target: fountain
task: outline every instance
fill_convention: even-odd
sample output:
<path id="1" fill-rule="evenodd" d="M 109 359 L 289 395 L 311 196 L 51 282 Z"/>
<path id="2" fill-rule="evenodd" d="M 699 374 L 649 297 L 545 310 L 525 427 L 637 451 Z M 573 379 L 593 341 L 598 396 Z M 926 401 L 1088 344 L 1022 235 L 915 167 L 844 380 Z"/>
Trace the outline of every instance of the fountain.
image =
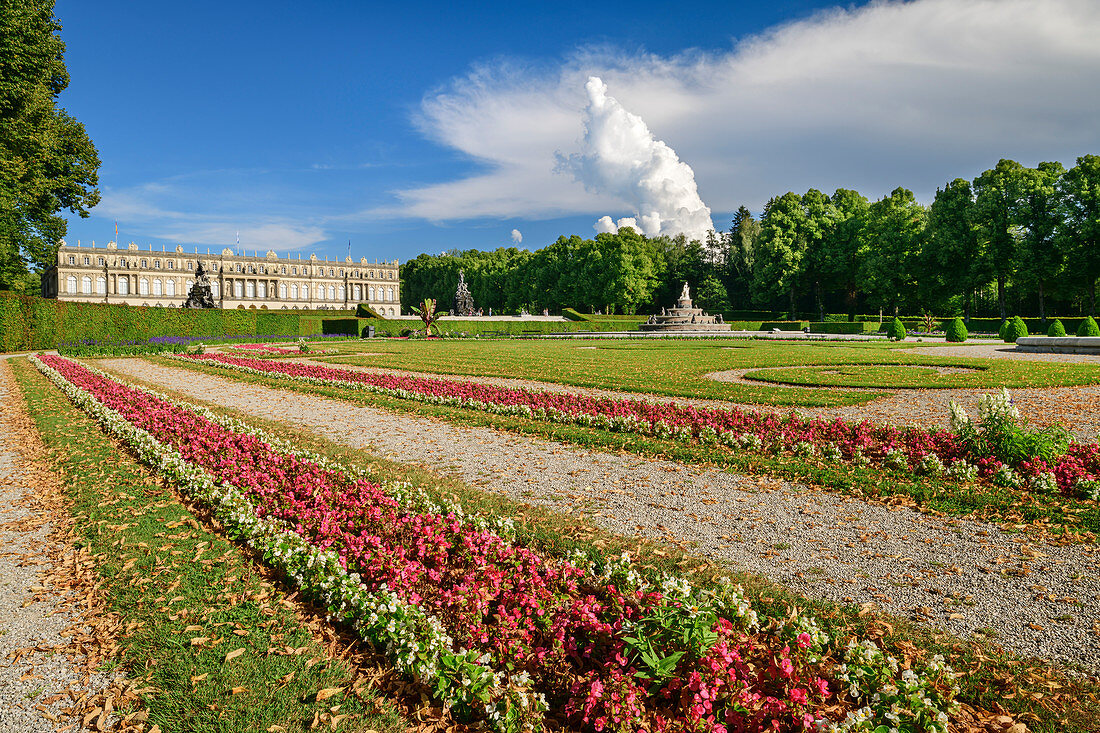
<path id="1" fill-rule="evenodd" d="M 639 329 L 643 331 L 660 332 L 678 331 L 685 332 L 708 331 L 730 331 L 730 326 L 724 323 L 721 315 L 713 316 L 706 314 L 701 308 L 694 308 L 690 296 L 688 284 L 685 280 L 680 297 L 677 301 L 675 307 L 668 309 L 662 308 L 662 314 L 651 316 L 647 322 L 640 325 Z"/>

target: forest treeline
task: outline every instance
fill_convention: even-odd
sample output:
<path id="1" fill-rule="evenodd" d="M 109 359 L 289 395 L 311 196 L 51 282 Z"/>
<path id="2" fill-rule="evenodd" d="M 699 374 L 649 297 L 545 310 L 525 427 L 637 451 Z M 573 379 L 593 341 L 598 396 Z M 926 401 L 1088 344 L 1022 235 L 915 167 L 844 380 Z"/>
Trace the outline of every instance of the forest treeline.
<path id="1" fill-rule="evenodd" d="M 696 303 L 713 313 L 756 308 L 806 314 L 823 321 L 826 313 L 888 313 L 997 316 L 1096 313 L 1096 287 L 1100 272 L 1100 156 L 1084 155 L 1068 171 L 1058 162 L 1044 162 L 1032 169 L 1005 158 L 971 181 L 959 177 L 938 190 L 930 206 L 923 206 L 908 189 L 900 188 L 874 202 L 854 190 L 790 192 L 769 199 L 759 219 L 741 206 L 727 231 L 711 232 L 704 243 L 681 237 L 645 237 L 628 228 L 591 239 L 564 236 L 536 252 L 510 247 L 488 252 L 472 250 L 420 256 L 401 267 L 403 308 L 429 297 L 449 303 L 462 269 L 478 307 L 504 312 L 576 309 L 609 313 L 652 313 L 674 301 L 684 280 L 691 284 Z"/>

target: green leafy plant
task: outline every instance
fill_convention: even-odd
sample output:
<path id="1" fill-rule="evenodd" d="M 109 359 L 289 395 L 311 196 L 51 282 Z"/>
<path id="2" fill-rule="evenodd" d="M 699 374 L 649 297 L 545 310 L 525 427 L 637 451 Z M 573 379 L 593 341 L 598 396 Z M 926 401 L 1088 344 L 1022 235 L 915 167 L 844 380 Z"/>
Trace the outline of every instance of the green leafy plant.
<path id="1" fill-rule="evenodd" d="M 921 317 L 921 329 L 923 333 L 932 334 L 936 329 L 939 324 L 937 320 L 931 312 L 925 311 Z"/>
<path id="2" fill-rule="evenodd" d="M 666 605 L 658 607 L 638 620 L 631 635 L 623 637 L 639 668 L 634 676 L 654 683 L 648 694 L 653 694 L 666 680 L 676 676 L 676 668 L 682 658 L 686 656 L 693 661 L 702 658 L 718 639 L 718 634 L 712 630 L 718 619 L 717 611 L 711 606 L 694 606 L 687 615 L 676 605 Z"/>
<path id="3" fill-rule="evenodd" d="M 956 317 L 950 322 L 945 330 L 946 342 L 962 343 L 968 340 L 969 334 L 961 317 Z"/>
<path id="4" fill-rule="evenodd" d="M 426 336 L 430 336 L 432 327 L 443 314 L 436 312 L 436 299 L 427 298 L 422 301 L 419 307 L 413 306 L 411 309 L 413 313 L 420 317 L 423 322 L 425 327 L 424 332 Z"/>
<path id="5" fill-rule="evenodd" d="M 1051 323 L 1048 329 L 1048 337 L 1065 337 L 1067 334 L 1063 324 L 1059 319 L 1055 319 Z"/>
<path id="6" fill-rule="evenodd" d="M 1018 316 L 1014 316 L 1007 324 L 1004 330 L 1003 340 L 1007 343 L 1015 343 L 1018 338 L 1029 336 L 1027 327 L 1022 318 Z"/>
<path id="7" fill-rule="evenodd" d="M 1057 425 L 1041 429 L 1032 429 L 1024 422 L 1007 389 L 1002 389 L 1000 393 L 983 395 L 979 402 L 979 422 L 975 425 L 957 403 L 951 402 L 952 429 L 970 448 L 973 455 L 991 455 L 1009 464 L 1015 464 L 1036 458 L 1052 461 L 1066 452 L 1072 437 L 1066 429 Z"/>
<path id="8" fill-rule="evenodd" d="M 888 327 L 887 330 L 887 336 L 892 340 L 899 341 L 905 339 L 907 334 L 904 324 L 899 318 L 895 317 Z"/>
<path id="9" fill-rule="evenodd" d="M 1089 316 L 1079 325 L 1077 333 L 1078 337 L 1100 337 L 1100 327 L 1092 316 Z"/>

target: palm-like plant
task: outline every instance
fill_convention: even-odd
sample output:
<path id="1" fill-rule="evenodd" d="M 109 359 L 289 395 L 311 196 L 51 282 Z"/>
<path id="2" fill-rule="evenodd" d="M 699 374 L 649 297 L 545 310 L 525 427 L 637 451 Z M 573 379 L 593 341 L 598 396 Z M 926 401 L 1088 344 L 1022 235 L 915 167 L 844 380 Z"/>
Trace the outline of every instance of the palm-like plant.
<path id="1" fill-rule="evenodd" d="M 436 299 L 427 298 L 422 301 L 419 307 L 414 306 L 410 308 L 415 314 L 419 316 L 424 323 L 425 327 L 425 336 L 430 336 L 432 325 L 444 314 L 436 312 Z"/>

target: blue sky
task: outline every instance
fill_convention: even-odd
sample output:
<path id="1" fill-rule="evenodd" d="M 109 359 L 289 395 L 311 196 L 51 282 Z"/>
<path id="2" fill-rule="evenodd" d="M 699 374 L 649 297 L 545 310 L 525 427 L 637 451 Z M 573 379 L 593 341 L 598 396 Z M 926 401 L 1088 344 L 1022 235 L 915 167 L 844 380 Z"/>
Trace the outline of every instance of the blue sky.
<path id="1" fill-rule="evenodd" d="M 607 93 L 644 122 L 651 139 L 664 141 L 694 173 L 694 183 L 720 229 L 741 202 L 757 210 L 769 196 L 791 189 L 851 187 L 876 198 L 903 184 L 926 199 L 950 178 L 974 176 L 1004 155 L 1028 164 L 1100 152 L 1100 10 L 1090 0 L 937 0 L 836 6 L 820 2 L 721 3 L 498 3 L 226 2 L 152 3 L 58 0 L 71 82 L 60 102 L 86 126 L 100 153 L 102 202 L 88 219 L 70 218 L 69 240 L 106 242 L 117 219 L 122 242 L 206 249 L 231 245 L 239 229 L 242 248 L 343 256 L 350 238 L 353 256 L 404 260 L 454 247 L 488 249 L 511 244 L 518 230 L 524 247 L 540 248 L 562 234 L 593 235 L 596 219 L 645 215 L 632 181 L 561 169 L 560 159 L 584 153 L 598 169 L 607 153 L 585 144 L 585 80 L 594 74 L 606 81 Z"/>

